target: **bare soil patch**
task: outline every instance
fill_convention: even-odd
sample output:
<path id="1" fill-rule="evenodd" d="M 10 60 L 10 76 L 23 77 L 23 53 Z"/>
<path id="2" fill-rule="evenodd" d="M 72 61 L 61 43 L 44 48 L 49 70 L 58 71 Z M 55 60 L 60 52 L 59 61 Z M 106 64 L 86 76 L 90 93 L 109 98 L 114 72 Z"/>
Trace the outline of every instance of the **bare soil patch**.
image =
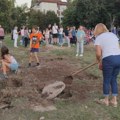
<path id="1" fill-rule="evenodd" d="M 23 68 L 21 66 L 21 70 L 22 72 L 16 76 L 17 75 L 11 75 L 11 77 L 5 83 L 3 88 L 1 88 L 0 97 L 0 103 L 6 103 L 7 101 L 11 102 L 12 98 L 17 98 L 24 97 L 28 99 L 28 106 L 34 105 L 38 105 L 45 104 L 48 106 L 52 104 L 54 102 L 52 101 L 48 101 L 44 103 L 44 102 L 44 98 L 41 97 L 41 93 L 44 87 L 56 81 L 64 81 L 64 78 L 69 75 L 74 71 L 77 69 L 71 65 L 69 61 L 71 61 L 69 59 L 60 57 L 51 58 L 49 57 L 43 57 L 45 58 L 41 58 L 41 64 L 39 67 Z M 84 71 L 81 75 L 81 72 L 80 75 L 76 76 L 80 81 L 78 82 L 82 81 L 83 78 L 88 80 L 88 79 L 92 80 L 90 84 L 88 85 L 79 84 L 73 81 L 72 85 L 70 84 L 67 84 L 66 88 L 62 93 L 62 94 L 57 97 L 61 98 L 68 99 L 70 98 L 77 101 L 83 101 L 88 98 L 89 91 L 91 91 L 97 89 L 98 89 L 96 83 L 94 86 L 93 83 L 94 85 L 93 79 L 99 79 L 95 77 L 90 75 L 89 77 Z M 69 79 L 68 82 L 69 83 Z"/>

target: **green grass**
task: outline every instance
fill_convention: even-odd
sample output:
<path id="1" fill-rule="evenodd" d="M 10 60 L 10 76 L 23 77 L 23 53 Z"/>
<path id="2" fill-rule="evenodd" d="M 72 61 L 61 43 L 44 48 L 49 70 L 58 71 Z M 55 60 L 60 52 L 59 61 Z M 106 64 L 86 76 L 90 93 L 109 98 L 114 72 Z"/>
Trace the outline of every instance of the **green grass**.
<path id="1" fill-rule="evenodd" d="M 55 106 L 57 107 L 57 110 L 55 111 L 41 113 L 37 112 L 32 112 L 34 111 L 27 109 L 29 108 L 18 109 L 14 109 L 14 107 L 11 111 L 7 110 L 1 111 L 0 109 L 0 113 L 5 114 L 4 119 L 2 118 L 0 118 L 0 120 L 39 120 L 40 117 L 43 116 L 45 117 L 45 120 L 120 120 L 120 106 L 116 107 L 118 108 L 108 107 L 96 104 L 94 101 L 95 98 L 100 98 L 102 95 L 102 89 L 100 94 L 100 92 L 96 90 L 97 91 L 88 91 L 89 95 L 88 93 L 89 98 L 82 102 L 81 101 L 77 102 L 76 102 L 69 100 L 59 100 L 55 102 Z M 95 53 L 94 49 L 92 45 L 88 46 L 85 46 L 85 53 L 83 58 L 76 58 L 75 55 L 75 47 L 63 49 L 59 49 L 53 50 L 48 53 L 40 53 L 41 56 L 45 56 L 47 55 L 59 57 L 64 57 L 68 59 L 69 59 L 69 63 L 76 66 L 76 68 L 81 68 L 85 67 L 90 64 L 94 62 L 95 62 Z M 5 42 L 6 45 L 10 48 L 10 52 L 17 58 L 20 64 L 26 65 L 28 63 L 28 59 L 29 53 L 28 55 L 28 50 L 21 46 L 20 48 L 13 48 L 13 41 L 10 40 L 10 36 L 7 36 Z M 94 76 L 99 78 L 99 80 L 94 80 L 94 83 L 92 84 L 99 84 L 102 80 L 102 74 L 100 70 L 99 71 L 97 66 L 95 66 L 87 70 L 87 73 Z M 84 80 L 82 81 L 78 80 L 76 77 L 75 82 L 81 86 L 84 85 L 88 85 L 91 83 L 90 79 L 86 79 L 82 78 Z M 13 102 L 13 104 L 17 104 L 18 106 L 25 103 L 24 97 L 19 99 L 15 99 Z"/>

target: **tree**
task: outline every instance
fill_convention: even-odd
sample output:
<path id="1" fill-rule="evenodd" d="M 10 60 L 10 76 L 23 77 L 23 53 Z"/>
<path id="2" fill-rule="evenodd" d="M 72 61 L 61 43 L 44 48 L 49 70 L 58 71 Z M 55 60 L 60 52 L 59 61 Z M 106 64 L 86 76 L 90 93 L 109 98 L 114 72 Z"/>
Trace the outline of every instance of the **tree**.
<path id="1" fill-rule="evenodd" d="M 34 25 L 40 26 L 40 28 L 44 28 L 45 18 L 45 14 L 43 14 L 43 13 L 39 11 L 32 10 L 30 11 L 28 17 L 29 15 L 28 20 L 28 26 L 31 27 Z"/>
<path id="2" fill-rule="evenodd" d="M 64 27 L 68 26 L 72 25 L 70 26 L 77 25 L 78 25 L 78 22 L 76 18 L 77 18 L 76 9 L 76 2 L 73 2 L 69 1 L 68 7 L 63 13 L 64 16 L 63 21 L 62 23 Z"/>
<path id="3" fill-rule="evenodd" d="M 0 7 L 0 24 L 4 27 L 6 31 L 9 31 L 10 30 L 10 26 L 11 18 L 10 18 L 12 7 L 14 7 L 12 3 L 12 1 L 6 0 L 1 0 Z"/>
<path id="4" fill-rule="evenodd" d="M 26 4 L 24 4 L 24 5 L 20 7 L 16 7 L 12 9 L 11 17 L 12 21 L 12 26 L 10 27 L 18 26 L 19 28 L 23 25 L 26 25 L 27 24 L 28 12 L 27 11 L 28 9 Z"/>
<path id="5" fill-rule="evenodd" d="M 120 25 L 119 22 L 117 22 L 120 16 L 120 1 L 118 0 L 105 0 L 105 4 L 106 16 L 108 17 L 109 25 L 111 28 L 115 25 Z"/>
<path id="6" fill-rule="evenodd" d="M 26 24 L 27 15 L 26 11 L 27 7 L 26 4 L 20 7 L 16 7 L 14 6 L 15 0 L 1 0 L 0 9 L 0 24 L 4 27 L 6 32 L 10 32 L 13 27 L 17 25 L 19 27 L 24 24 Z"/>
<path id="7" fill-rule="evenodd" d="M 52 24 L 53 26 L 54 23 L 59 24 L 59 19 L 55 13 L 54 11 L 47 11 L 47 13 L 45 15 L 45 23 L 46 21 L 45 25 L 46 27 L 50 24 Z"/>
<path id="8" fill-rule="evenodd" d="M 56 12 L 50 11 L 49 11 L 46 13 L 44 13 L 40 11 L 31 10 L 31 12 L 30 10 L 28 17 L 29 15 L 28 22 L 28 26 L 31 27 L 34 25 L 35 25 L 39 26 L 41 30 L 45 29 L 48 25 L 48 24 L 52 24 L 57 23 L 58 24 L 59 23 L 59 19 L 55 13 Z"/>
<path id="9" fill-rule="evenodd" d="M 118 0 L 74 0 L 73 2 L 68 5 L 68 9 L 64 11 L 64 14 L 63 25 L 74 25 L 78 26 L 80 24 L 85 25 L 87 27 L 92 27 L 96 25 L 96 24 L 100 22 L 104 23 L 108 26 L 110 27 L 111 26 L 115 24 L 115 23 L 119 24 L 118 18 L 119 20 L 120 16 L 120 10 L 119 12 L 120 5 L 120 1 Z"/>

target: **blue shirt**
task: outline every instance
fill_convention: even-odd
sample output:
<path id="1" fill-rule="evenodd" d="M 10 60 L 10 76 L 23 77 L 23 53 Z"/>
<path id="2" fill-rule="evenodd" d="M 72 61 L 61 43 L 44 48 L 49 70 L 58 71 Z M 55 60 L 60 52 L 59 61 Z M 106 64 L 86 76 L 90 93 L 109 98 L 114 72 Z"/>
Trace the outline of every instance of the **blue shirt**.
<path id="1" fill-rule="evenodd" d="M 85 32 L 82 30 L 78 30 L 76 34 L 76 36 L 77 38 L 82 37 L 84 38 L 85 36 Z"/>
<path id="2" fill-rule="evenodd" d="M 76 36 L 76 30 L 72 30 L 72 36 Z"/>

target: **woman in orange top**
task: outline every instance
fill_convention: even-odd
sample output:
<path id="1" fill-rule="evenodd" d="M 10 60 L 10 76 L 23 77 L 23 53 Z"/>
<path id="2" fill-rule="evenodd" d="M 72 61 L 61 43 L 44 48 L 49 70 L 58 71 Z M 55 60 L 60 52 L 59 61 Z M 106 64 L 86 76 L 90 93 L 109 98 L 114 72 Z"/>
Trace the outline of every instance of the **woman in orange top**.
<path id="1" fill-rule="evenodd" d="M 30 53 L 29 66 L 30 68 L 31 65 L 33 54 L 34 56 L 35 57 L 37 62 L 37 66 L 39 66 L 40 62 L 39 64 L 38 54 L 40 45 L 40 41 L 42 37 L 42 34 L 38 32 L 36 31 L 38 31 L 38 27 L 34 26 L 33 28 L 32 26 L 32 33 L 30 35 Z"/>

